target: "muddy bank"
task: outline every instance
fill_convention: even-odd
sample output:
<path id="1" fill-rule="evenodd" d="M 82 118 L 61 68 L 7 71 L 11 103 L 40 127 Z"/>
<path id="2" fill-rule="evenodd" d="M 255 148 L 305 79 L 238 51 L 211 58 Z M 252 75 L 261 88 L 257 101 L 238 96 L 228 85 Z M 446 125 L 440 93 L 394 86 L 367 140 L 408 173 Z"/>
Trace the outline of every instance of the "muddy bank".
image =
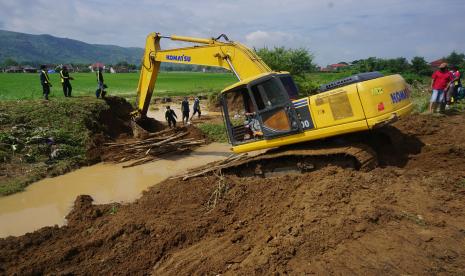
<path id="1" fill-rule="evenodd" d="M 69 225 L 61 228 L 49 227 L 21 237 L 0 240 L 0 271 L 6 274 L 68 273 L 73 274 L 123 273 L 168 274 L 286 274 L 445 274 L 456 275 L 465 273 L 465 161 L 464 114 L 446 117 L 412 116 L 395 124 L 396 129 L 405 135 L 384 150 L 380 147 L 381 166 L 369 172 L 363 172 L 331 166 L 302 175 L 284 176 L 269 178 L 239 178 L 233 175 L 221 177 L 211 176 L 191 179 L 185 182 L 176 180 L 166 181 L 148 191 L 136 203 L 125 205 L 93 205 L 90 196 L 76 198 L 74 210 L 68 215 Z"/>
<path id="2" fill-rule="evenodd" d="M 116 202 L 131 202 L 139 198 L 144 190 L 170 177 L 206 163 L 222 159 L 229 155 L 229 145 L 225 144 L 211 143 L 189 152 L 174 154 L 146 164 L 124 169 L 122 164 L 101 163 L 79 169 L 61 176 L 41 180 L 30 185 L 23 192 L 0 198 L 0 238 L 11 236 L 17 236 L 34 231 L 45 226 L 62 225 L 66 223 L 65 217 L 70 211 L 77 196 L 82 194 L 91 195 L 95 204 L 104 204 Z"/>
<path id="3" fill-rule="evenodd" d="M 10 194 L 21 190 L 30 183 L 46 177 L 60 175 L 82 166 L 93 164 L 100 161 L 100 157 L 102 153 L 102 143 L 109 139 L 113 139 L 121 135 L 131 136 L 131 129 L 129 123 L 129 115 L 132 110 L 131 105 L 122 98 L 114 97 L 109 97 L 103 100 L 86 97 L 77 97 L 49 101 L 35 100 L 13 101 L 4 101 L 0 103 L 0 195 Z"/>

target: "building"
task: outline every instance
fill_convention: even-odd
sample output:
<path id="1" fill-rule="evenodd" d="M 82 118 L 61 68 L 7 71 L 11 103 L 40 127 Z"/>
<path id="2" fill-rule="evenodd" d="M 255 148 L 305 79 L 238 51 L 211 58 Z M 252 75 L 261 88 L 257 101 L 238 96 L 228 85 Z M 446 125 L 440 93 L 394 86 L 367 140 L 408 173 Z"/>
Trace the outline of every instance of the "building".
<path id="1" fill-rule="evenodd" d="M 5 73 L 21 73 L 23 72 L 23 68 L 20 66 L 10 66 L 5 69 Z"/>
<path id="2" fill-rule="evenodd" d="M 332 64 L 328 66 L 328 70 L 329 69 L 333 71 L 336 71 L 340 69 L 349 66 L 346 64 L 342 63 L 338 63 L 336 64 Z"/>
<path id="3" fill-rule="evenodd" d="M 27 65 L 22 68 L 22 72 L 27 73 L 36 73 L 38 72 L 38 68 L 30 66 L 31 65 Z"/>
<path id="4" fill-rule="evenodd" d="M 349 66 L 348 64 L 342 63 L 336 63 L 338 64 L 333 64 L 329 65 L 325 68 L 322 67 L 320 70 L 320 71 L 325 72 L 330 72 L 337 71 L 342 68 Z"/>
<path id="5" fill-rule="evenodd" d="M 129 73 L 129 68 L 126 66 L 115 66 L 110 68 L 110 73 L 113 68 L 114 73 Z"/>
<path id="6" fill-rule="evenodd" d="M 438 69 L 440 65 L 440 64 L 445 63 L 446 63 L 446 60 L 442 58 L 431 62 L 430 65 L 434 70 Z"/>

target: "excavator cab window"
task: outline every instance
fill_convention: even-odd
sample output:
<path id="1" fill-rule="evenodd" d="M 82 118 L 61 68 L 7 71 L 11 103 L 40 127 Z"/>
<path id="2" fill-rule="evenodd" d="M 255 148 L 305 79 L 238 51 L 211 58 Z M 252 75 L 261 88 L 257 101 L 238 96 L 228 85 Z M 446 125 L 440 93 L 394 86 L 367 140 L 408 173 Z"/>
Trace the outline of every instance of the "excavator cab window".
<path id="1" fill-rule="evenodd" d="M 296 85 L 291 76 L 286 74 L 287 75 L 279 75 L 279 77 L 288 95 L 291 100 L 297 100 L 298 98 L 298 89 Z"/>
<path id="2" fill-rule="evenodd" d="M 270 108 L 281 104 L 289 100 L 286 96 L 281 90 L 279 84 L 276 80 L 272 78 L 260 84 L 252 86 L 252 93 L 257 104 L 259 110 L 262 110 L 266 108 Z"/>
<path id="3" fill-rule="evenodd" d="M 231 144 L 238 144 L 258 140 L 264 137 L 260 133 L 260 123 L 256 116 L 257 109 L 246 86 L 224 93 L 221 100 L 223 106 L 223 110 Z"/>
<path id="4" fill-rule="evenodd" d="M 300 131 L 299 124 L 296 113 L 292 106 L 288 93 L 284 86 L 280 77 L 276 76 L 268 77 L 252 82 L 249 87 L 258 108 L 257 114 L 260 121 L 264 139 L 269 139 L 293 133 Z"/>
<path id="5" fill-rule="evenodd" d="M 280 136 L 295 133 L 301 131 L 300 124 L 287 92 L 279 77 L 272 76 L 268 76 L 252 82 L 239 88 L 223 93 L 222 98 L 223 109 L 225 116 L 225 121 L 228 131 L 230 140 L 233 145 L 251 142 L 263 139 L 271 139 Z"/>
<path id="6" fill-rule="evenodd" d="M 262 96 L 258 90 L 256 89 L 252 91 L 252 93 L 253 97 L 259 110 L 263 110 L 265 108 L 265 104 Z"/>

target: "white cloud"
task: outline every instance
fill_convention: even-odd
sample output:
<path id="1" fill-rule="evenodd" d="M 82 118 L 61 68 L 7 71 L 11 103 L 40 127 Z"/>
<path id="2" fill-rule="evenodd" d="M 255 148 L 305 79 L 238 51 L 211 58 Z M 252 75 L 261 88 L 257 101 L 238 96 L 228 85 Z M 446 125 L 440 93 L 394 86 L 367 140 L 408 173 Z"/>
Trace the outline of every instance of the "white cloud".
<path id="1" fill-rule="evenodd" d="M 259 30 L 250 33 L 245 36 L 245 41 L 244 43 L 251 47 L 261 48 L 264 47 L 270 47 L 268 48 L 283 46 L 288 46 L 293 40 L 293 35 L 288 33 L 280 32 L 268 32 Z"/>
<path id="2" fill-rule="evenodd" d="M 465 11 L 465 0 L 386 0 L 382 2 L 369 0 L 236 0 L 205 0 L 201 1 L 175 0 L 168 1 L 154 0 L 131 1 L 127 0 L 85 0 L 77 1 L 65 0 L 61 1 L 47 0 L 0 0 L 0 27 L 7 30 L 37 34 L 47 33 L 58 36 L 72 38 L 91 43 L 143 47 L 147 33 L 156 31 L 166 35 L 174 34 L 191 36 L 210 37 L 225 33 L 233 40 L 242 42 L 252 47 L 274 46 L 303 47 L 314 53 L 316 61 L 323 65 L 340 61 L 349 61 L 370 56 L 390 57 L 422 55 L 431 60 L 448 54 L 453 50 L 465 52 L 465 26 L 462 22 Z"/>

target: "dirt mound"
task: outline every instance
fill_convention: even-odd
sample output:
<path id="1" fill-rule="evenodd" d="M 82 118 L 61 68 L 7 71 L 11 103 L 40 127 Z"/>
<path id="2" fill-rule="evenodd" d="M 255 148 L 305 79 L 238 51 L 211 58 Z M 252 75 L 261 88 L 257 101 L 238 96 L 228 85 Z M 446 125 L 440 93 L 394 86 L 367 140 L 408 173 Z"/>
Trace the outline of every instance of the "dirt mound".
<path id="1" fill-rule="evenodd" d="M 302 175 L 290 175 L 266 178 L 227 176 L 211 176 L 191 179 L 187 181 L 169 180 L 152 188 L 133 204 L 91 205 L 92 199 L 87 196 L 77 197 L 73 211 L 68 216 L 68 225 L 63 227 L 49 227 L 21 237 L 0 240 L 0 274 L 107 274 L 111 273 L 171 275 L 194 274 L 457 274 L 465 274 L 465 216 L 463 210 L 465 202 L 464 115 L 443 117 L 413 116 L 395 124 L 395 130 L 403 135 L 389 145 L 377 148 L 384 164 L 368 173 L 331 165 Z M 401 157 L 399 163 L 394 159 L 398 152 Z"/>
<path id="2" fill-rule="evenodd" d="M 192 125 L 189 125 L 185 127 L 181 127 L 181 129 L 186 129 L 189 133 L 187 137 L 186 135 L 186 138 L 190 138 L 198 140 L 202 140 L 203 139 L 208 140 L 208 137 L 198 128 Z"/>
<path id="3" fill-rule="evenodd" d="M 113 138 L 117 138 L 120 134 L 131 134 L 130 119 L 130 114 L 133 110 L 132 105 L 123 98 L 108 96 L 110 97 L 103 98 L 110 108 L 100 113 L 99 118 L 100 123 L 104 126 L 106 134 Z"/>
<path id="4" fill-rule="evenodd" d="M 108 108 L 100 111 L 97 117 L 97 121 L 89 121 L 86 127 L 94 132 L 86 147 L 86 159 L 89 160 L 89 165 L 101 161 L 101 157 L 103 153 L 103 143 L 111 139 L 115 139 L 121 137 L 128 137 L 132 136 L 132 130 L 130 124 L 130 114 L 133 110 L 132 106 L 124 98 L 109 96 L 104 99 L 108 106 Z"/>
<path id="5" fill-rule="evenodd" d="M 159 121 L 152 118 L 147 117 L 147 118 L 142 119 L 137 122 L 139 126 L 143 128 L 145 130 L 152 133 L 160 131 L 168 127 Z"/>

